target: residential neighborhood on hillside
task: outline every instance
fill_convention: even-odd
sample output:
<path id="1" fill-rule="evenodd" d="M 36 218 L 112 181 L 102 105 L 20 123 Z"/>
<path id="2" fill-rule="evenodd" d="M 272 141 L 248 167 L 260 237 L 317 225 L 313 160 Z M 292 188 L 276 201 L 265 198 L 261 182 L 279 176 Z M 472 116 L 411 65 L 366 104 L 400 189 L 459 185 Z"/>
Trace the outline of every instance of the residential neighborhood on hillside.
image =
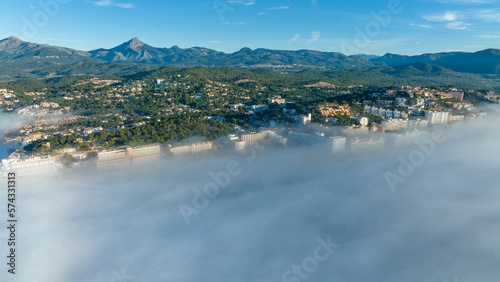
<path id="1" fill-rule="evenodd" d="M 269 131 L 285 141 L 275 143 L 284 146 L 323 143 L 331 138 L 343 138 L 344 145 L 330 145 L 327 151 L 333 152 L 356 153 L 355 140 L 366 139 L 366 146 L 380 149 L 394 145 L 394 138 L 388 136 L 405 134 L 426 130 L 430 127 L 484 117 L 485 113 L 475 104 L 498 103 L 498 96 L 495 91 L 483 91 L 460 89 L 450 87 L 395 86 L 375 89 L 357 85 L 350 85 L 344 89 L 323 83 L 289 86 L 277 86 L 255 80 L 239 80 L 232 82 L 221 82 L 191 75 L 173 74 L 144 79 L 112 80 L 93 78 L 73 83 L 67 89 L 54 92 L 46 88 L 33 92 L 21 92 L 8 89 L 0 89 L 0 102 L 9 113 L 33 120 L 17 129 L 7 133 L 1 141 L 10 144 L 10 156 L 2 161 L 2 170 L 6 173 L 16 167 L 24 174 L 22 167 L 26 166 L 26 173 L 32 175 L 37 169 L 44 173 L 58 171 L 44 167 L 78 167 L 83 164 L 104 167 L 100 161 L 100 154 L 125 148 L 158 144 L 158 148 L 153 155 L 167 157 L 200 152 L 189 149 L 179 151 L 178 147 L 207 142 L 211 144 L 205 151 L 229 151 L 248 150 L 251 143 L 242 137 Z M 325 101 L 318 101 L 304 93 L 305 89 L 328 95 Z M 199 141 L 186 141 L 196 136 Z M 374 139 L 372 133 L 383 134 Z M 178 122 L 186 125 L 179 128 Z M 161 128 L 171 128 L 167 132 Z M 380 144 L 379 138 L 386 140 Z"/>

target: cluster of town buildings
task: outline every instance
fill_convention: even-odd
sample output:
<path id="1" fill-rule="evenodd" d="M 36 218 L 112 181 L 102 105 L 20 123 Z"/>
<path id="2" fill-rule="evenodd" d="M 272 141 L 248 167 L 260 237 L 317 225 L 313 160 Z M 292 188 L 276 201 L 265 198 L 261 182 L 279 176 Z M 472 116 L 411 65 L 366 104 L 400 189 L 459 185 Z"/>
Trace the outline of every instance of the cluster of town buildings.
<path id="1" fill-rule="evenodd" d="M 256 105 L 226 102 L 221 105 L 230 111 L 238 111 L 242 108 L 250 115 L 256 115 L 272 108 L 277 109 L 296 124 L 291 130 L 277 130 L 278 124 L 277 120 L 269 120 L 269 124 L 262 124 L 260 132 L 251 132 L 240 130 L 221 141 L 209 141 L 164 145 L 158 144 L 93 151 L 89 153 L 78 152 L 75 148 L 63 148 L 52 156 L 36 157 L 21 156 L 19 150 L 35 141 L 52 137 L 68 124 L 90 119 L 86 116 L 60 117 L 51 121 L 50 114 L 62 115 L 69 110 L 56 103 L 43 102 L 20 109 L 18 114 L 27 114 L 39 118 L 35 124 L 26 126 L 20 131 L 20 135 L 3 141 L 16 143 L 13 149 L 17 152 L 2 161 L 2 171 L 18 171 L 20 175 L 29 176 L 39 174 L 55 173 L 61 169 L 63 156 L 69 155 L 77 160 L 88 160 L 92 155 L 97 168 L 103 169 L 132 164 L 139 164 L 160 159 L 167 156 L 174 157 L 210 152 L 214 150 L 243 151 L 260 146 L 301 146 L 312 145 L 329 154 L 337 155 L 377 150 L 397 143 L 399 133 L 424 129 L 429 126 L 440 125 L 484 116 L 484 113 L 473 113 L 474 105 L 463 102 L 467 92 L 452 88 L 445 90 L 428 89 L 417 87 L 401 87 L 369 94 L 359 107 L 359 111 L 346 104 L 328 103 L 318 106 L 319 113 L 327 124 L 336 124 L 338 115 L 347 116 L 359 123 L 355 133 L 322 130 L 329 127 L 313 123 L 312 114 L 296 107 L 281 96 L 275 96 L 268 99 L 267 104 Z M 114 80 L 104 81 L 94 79 L 87 83 L 92 83 L 98 93 L 100 87 L 110 86 L 112 91 L 108 93 L 112 98 L 127 102 L 131 99 L 140 99 L 143 88 L 147 86 L 146 81 L 136 81 L 118 84 Z M 194 94 L 191 98 L 197 100 L 206 99 L 213 104 L 212 97 L 235 97 L 235 90 L 227 84 L 210 81 L 202 85 L 202 93 Z M 168 90 L 188 90 L 192 87 L 188 77 L 179 76 L 153 80 L 156 95 L 167 95 Z M 78 141 L 84 141 L 84 137 L 103 130 L 102 126 L 65 129 L 71 131 L 59 133 L 79 133 Z M 15 92 L 0 89 L 0 103 L 15 100 Z M 91 98 L 93 94 L 69 93 L 63 97 L 65 100 Z M 188 105 L 173 104 L 169 110 L 180 112 L 192 111 Z M 498 101 L 498 96 L 489 91 L 484 97 L 492 102 Z M 122 129 L 124 117 L 118 116 L 120 122 L 116 128 L 108 128 L 109 131 Z M 369 122 L 369 115 L 381 118 L 381 122 Z M 238 94 L 239 101 L 243 101 L 247 98 L 244 91 Z M 225 121 L 224 117 L 210 116 L 205 118 Z M 314 85 L 309 87 L 320 87 L 335 88 L 335 85 Z M 442 109 L 436 101 L 443 102 L 450 106 Z M 45 94 L 36 92 L 28 94 L 37 97 Z M 147 122 L 141 121 L 133 126 L 142 126 Z M 256 91 L 264 91 L 265 87 L 257 86 Z M 368 131 L 391 134 L 368 133 Z M 51 135 L 39 132 L 50 131 Z"/>
<path id="2" fill-rule="evenodd" d="M 0 106 L 6 105 L 6 109 L 10 109 L 11 106 L 15 104 L 13 103 L 18 103 L 19 101 L 16 97 L 16 95 L 14 91 L 6 89 L 0 89 Z"/>
<path id="3" fill-rule="evenodd" d="M 303 126 L 299 126 L 291 130 L 266 128 L 256 132 L 249 132 L 241 130 L 236 134 L 232 134 L 221 140 L 164 145 L 160 144 L 118 148 L 107 150 L 103 149 L 92 152 L 79 152 L 74 148 L 67 148 L 55 156 L 33 157 L 21 156 L 18 150 L 9 157 L 2 160 L 1 167 L 4 174 L 15 170 L 21 176 L 31 176 L 53 174 L 63 169 L 63 158 L 68 155 L 79 161 L 85 161 L 94 165 L 100 170 L 147 163 L 165 158 L 199 154 L 219 150 L 236 152 L 267 148 L 291 146 L 315 146 L 315 150 L 323 154 L 329 154 L 335 156 L 356 153 L 362 153 L 381 149 L 389 145 L 395 144 L 396 137 L 387 134 L 367 133 L 360 134 L 359 130 L 336 127 L 338 129 L 333 131 L 331 127 L 312 123 Z"/>

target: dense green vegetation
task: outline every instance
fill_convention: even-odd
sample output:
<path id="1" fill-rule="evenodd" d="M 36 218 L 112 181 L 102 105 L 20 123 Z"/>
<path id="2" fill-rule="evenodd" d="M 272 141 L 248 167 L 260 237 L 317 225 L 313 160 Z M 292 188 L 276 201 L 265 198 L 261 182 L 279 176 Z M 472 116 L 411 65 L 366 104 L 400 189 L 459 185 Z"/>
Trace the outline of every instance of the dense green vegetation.
<path id="1" fill-rule="evenodd" d="M 77 134 L 70 134 L 72 135 L 63 136 L 48 138 L 44 140 L 40 140 L 32 143 L 23 149 L 27 152 L 42 153 L 46 153 L 52 151 L 73 147 L 75 145 L 75 141 L 78 137 Z"/>
<path id="2" fill-rule="evenodd" d="M 134 66 L 114 64 L 101 64 L 93 62 L 80 62 L 69 66 L 53 67 L 44 71 L 37 71 L 38 74 L 58 73 L 60 75 L 72 75 L 58 78 L 40 80 L 36 79 L 23 79 L 9 83 L 9 86 L 28 91 L 39 91 L 47 87 L 54 89 L 70 85 L 71 80 L 76 81 L 88 78 L 84 75 L 109 75 L 121 76 L 125 79 L 143 79 L 180 74 L 184 76 L 189 75 L 201 79 L 233 83 L 243 79 L 259 81 L 260 84 L 286 87 L 287 86 L 299 86 L 322 81 L 334 84 L 342 88 L 352 85 L 358 85 L 384 87 L 394 85 L 442 86 L 451 85 L 461 88 L 476 89 L 500 89 L 500 78 L 496 75 L 488 75 L 461 73 L 454 72 L 444 68 L 424 63 L 414 63 L 406 66 L 390 67 L 379 67 L 367 69 L 329 71 L 307 70 L 289 73 L 283 73 L 264 69 L 248 70 L 227 67 L 219 68 L 209 68 L 201 67 L 182 69 L 170 67 L 163 67 L 150 71 L 145 67 L 139 68 Z"/>
<path id="3" fill-rule="evenodd" d="M 229 134 L 235 127 L 228 123 L 200 118 L 178 117 L 173 118 L 166 118 L 150 121 L 141 126 L 128 126 L 121 130 L 110 131 L 106 130 L 99 132 L 90 134 L 85 140 L 78 140 L 77 134 L 49 138 L 34 142 L 23 149 L 27 152 L 38 153 L 47 153 L 66 148 L 74 147 L 88 151 L 91 149 L 91 145 L 105 147 L 127 145 L 138 145 L 154 143 L 179 142 L 192 137 L 199 137 L 206 140 L 215 140 L 221 136 Z"/>
<path id="4" fill-rule="evenodd" d="M 28 152 L 39 153 L 50 153 L 64 148 L 73 147 L 87 151 L 93 148 L 154 143 L 178 142 L 196 136 L 205 139 L 212 140 L 229 133 L 238 125 L 246 129 L 253 129 L 273 121 L 283 124 L 295 124 L 295 115 L 311 113 L 314 122 L 327 123 L 319 111 L 319 106 L 325 103 L 334 103 L 351 106 L 353 115 L 335 115 L 337 124 L 347 126 L 359 124 L 352 117 L 358 117 L 364 112 L 363 105 L 375 105 L 380 96 L 370 96 L 375 92 L 404 85 L 421 86 L 437 89 L 451 85 L 468 89 L 474 88 L 487 89 L 486 84 L 495 82 L 489 78 L 478 79 L 480 75 L 462 74 L 428 64 L 417 63 L 404 67 L 381 67 L 370 69 L 346 71 L 327 71 L 307 70 L 291 73 L 283 73 L 263 69 L 255 70 L 246 70 L 234 68 L 211 68 L 199 67 L 183 69 L 167 67 L 151 70 L 146 69 L 127 76 L 111 76 L 99 80 L 89 76 L 66 76 L 43 79 L 26 78 L 8 83 L 0 84 L 0 88 L 12 89 L 17 95 L 8 99 L 18 101 L 14 108 L 50 102 L 57 103 L 62 110 L 90 118 L 64 125 L 62 132 L 48 127 L 42 131 L 51 135 L 63 132 L 65 136 L 56 136 L 35 142 L 24 149 Z M 285 107 L 294 113 L 290 115 L 279 104 L 270 104 L 268 109 L 254 115 L 249 115 L 250 105 L 267 105 L 270 99 L 278 96 L 290 103 Z M 415 102 L 415 97 L 411 97 L 404 91 L 397 91 L 383 99 L 405 97 L 411 105 Z M 466 101 L 476 104 L 484 101 L 483 95 L 478 94 L 466 94 Z M 436 105 L 443 108 L 453 107 L 441 99 Z M 82 133 L 89 128 L 93 130 L 99 127 L 105 130 L 95 133 Z M 369 122 L 380 122 L 381 118 L 369 114 Z M 224 122 L 204 118 L 216 116 L 224 118 Z M 94 66 L 93 63 L 83 63 L 79 66 Z M 161 83 L 156 83 L 156 79 L 161 79 Z"/>
<path id="5" fill-rule="evenodd" d="M 454 72 L 444 68 L 425 63 L 414 63 L 409 65 L 396 67 L 379 67 L 367 69 L 327 71 L 309 70 L 305 70 L 297 72 L 284 73 L 263 69 L 251 70 L 247 70 L 232 68 L 208 68 L 202 67 L 182 69 L 178 69 L 170 67 L 165 67 L 146 73 L 140 73 L 140 77 L 155 77 L 180 74 L 183 75 L 190 75 L 211 80 L 232 83 L 245 79 L 258 81 L 263 84 L 269 84 L 277 86 L 294 86 L 310 84 L 322 81 L 334 84 L 342 88 L 352 85 L 363 85 L 367 87 L 385 87 L 395 85 L 418 85 L 427 87 L 434 86 L 443 86 L 452 85 L 456 87 L 472 89 L 484 89 L 493 88 L 500 89 L 500 77 L 493 75 L 485 75 L 461 73 Z"/>
<path id="6" fill-rule="evenodd" d="M 234 127 L 227 123 L 219 121 L 209 120 L 198 118 L 185 118 L 179 117 L 177 118 L 172 118 L 156 120 L 149 122 L 143 126 L 136 127 L 130 126 L 122 130 L 109 132 L 105 131 L 98 133 L 93 133 L 88 136 L 88 140 L 102 144 L 108 143 L 110 145 L 133 145 L 153 143 L 159 143 L 179 141 L 195 136 L 202 137 L 209 140 L 214 140 L 223 135 L 227 135 Z"/>

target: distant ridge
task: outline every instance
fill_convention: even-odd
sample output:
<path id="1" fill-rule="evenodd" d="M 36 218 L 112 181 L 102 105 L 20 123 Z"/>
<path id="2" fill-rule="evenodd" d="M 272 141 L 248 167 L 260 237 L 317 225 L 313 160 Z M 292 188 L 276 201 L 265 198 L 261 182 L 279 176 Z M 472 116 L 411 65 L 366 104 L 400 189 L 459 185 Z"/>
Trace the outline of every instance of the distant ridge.
<path id="1" fill-rule="evenodd" d="M 83 59 L 87 59 L 90 55 L 90 53 L 67 48 L 35 43 L 25 42 L 18 38 L 13 36 L 0 40 L 0 59 L 34 59 L 58 59 L 65 62 L 71 61 L 75 62 Z"/>
<path id="2" fill-rule="evenodd" d="M 235 53 L 226 53 L 202 47 L 195 47 L 183 49 L 176 46 L 169 48 L 159 48 L 148 45 L 136 37 L 111 49 L 98 49 L 87 52 L 61 47 L 25 42 L 16 37 L 12 36 L 0 41 L 0 61 L 8 69 L 22 68 L 35 70 L 52 66 L 59 66 L 65 64 L 72 64 L 83 61 L 107 62 L 127 64 L 184 67 L 234 67 L 246 69 L 256 69 L 260 68 L 284 71 L 297 71 L 311 69 L 326 71 L 331 70 L 342 70 L 365 69 L 381 66 L 402 66 L 417 63 L 428 63 L 459 72 L 483 74 L 500 74 L 500 49 L 488 49 L 472 53 L 462 52 L 451 52 L 408 56 L 388 53 L 383 56 L 366 55 L 362 54 L 349 56 L 336 52 L 323 52 L 311 50 L 301 50 L 297 51 L 243 48 Z"/>
<path id="3" fill-rule="evenodd" d="M 372 59 L 371 62 L 376 65 L 397 66 L 405 65 L 419 62 L 437 65 L 456 71 L 461 72 L 485 74 L 500 74 L 500 49 L 487 49 L 473 53 L 461 52 L 453 52 L 429 54 L 424 54 L 416 56 L 407 56 L 388 53 L 381 57 Z"/>

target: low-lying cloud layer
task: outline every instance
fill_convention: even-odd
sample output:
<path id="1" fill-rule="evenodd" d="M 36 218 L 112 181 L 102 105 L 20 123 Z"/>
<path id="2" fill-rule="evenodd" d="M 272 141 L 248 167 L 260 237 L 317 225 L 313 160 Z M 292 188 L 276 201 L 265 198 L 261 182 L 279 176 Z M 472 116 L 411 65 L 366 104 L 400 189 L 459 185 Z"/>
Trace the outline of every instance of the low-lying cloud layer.
<path id="1" fill-rule="evenodd" d="M 15 114 L 1 114 L 0 112 L 0 135 L 4 132 L 32 121 L 32 118 Z"/>
<path id="2" fill-rule="evenodd" d="M 15 128 L 27 123 L 32 120 L 31 118 L 17 115 L 15 114 L 0 114 L 0 139 L 4 137 L 4 133 Z M 7 149 L 13 144 L 1 144 L 0 142 L 0 158 L 4 158 L 8 156 Z"/>
<path id="3" fill-rule="evenodd" d="M 457 129 L 445 131 L 446 141 L 441 143 L 407 176 L 392 189 L 384 176 L 389 171 L 396 172 L 401 164 L 401 158 L 407 159 L 419 146 L 341 158 L 322 155 L 313 147 L 244 155 L 232 155 L 194 160 L 167 160 L 161 163 L 125 171 L 99 172 L 90 171 L 76 175 L 64 175 L 53 179 L 19 180 L 19 248 L 17 281 L 86 281 L 329 281 L 454 281 L 497 281 L 500 276 L 500 240 L 500 176 L 498 172 L 500 149 L 500 124 L 497 117 L 469 123 Z M 213 198 L 199 196 L 210 183 L 217 183 L 209 172 L 230 177 L 227 185 L 219 185 L 220 191 L 211 190 Z M 192 207 L 188 222 L 179 207 Z M 4 269 L 0 275 L 2 281 L 11 278 Z M 2 231 L 0 242 L 6 242 L 6 233 Z"/>

